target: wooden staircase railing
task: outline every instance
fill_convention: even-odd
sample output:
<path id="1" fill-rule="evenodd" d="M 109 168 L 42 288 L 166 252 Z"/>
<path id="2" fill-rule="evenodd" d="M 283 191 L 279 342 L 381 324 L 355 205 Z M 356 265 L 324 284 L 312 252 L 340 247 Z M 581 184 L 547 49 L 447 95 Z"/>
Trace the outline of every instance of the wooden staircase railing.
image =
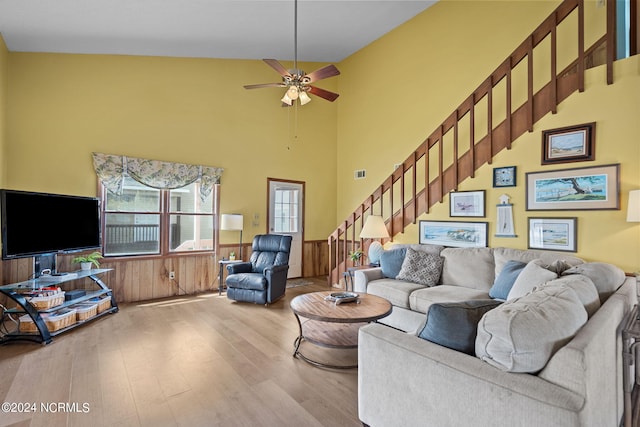
<path id="1" fill-rule="evenodd" d="M 350 264 L 348 253 L 359 248 L 365 249 L 369 243 L 358 238 L 367 214 L 383 215 L 391 237 L 402 231 L 437 202 L 442 202 L 446 194 L 457 189 L 459 183 L 469 177 L 473 178 L 475 171 L 486 163 L 491 164 L 494 155 L 505 148 L 510 150 L 512 142 L 527 131 L 532 132 L 534 124 L 549 112 L 556 113 L 558 104 L 576 91 L 584 92 L 584 79 L 585 69 L 606 63 L 607 84 L 613 83 L 613 62 L 615 58 L 615 1 L 607 1 L 606 32 L 589 47 L 585 48 L 584 0 L 565 0 L 504 62 L 497 67 L 461 105 L 440 124 L 418 148 L 368 197 L 350 214 L 328 238 L 329 250 L 329 285 L 339 283 Z M 558 30 L 561 26 L 564 35 L 568 26 L 577 44 L 577 56 L 559 48 Z M 534 59 L 550 67 L 534 76 Z M 526 93 L 520 103 L 516 89 Z M 559 62 L 569 64 L 558 72 Z M 495 113 L 504 110 L 503 119 Z M 549 74 L 548 80 L 540 74 Z"/>

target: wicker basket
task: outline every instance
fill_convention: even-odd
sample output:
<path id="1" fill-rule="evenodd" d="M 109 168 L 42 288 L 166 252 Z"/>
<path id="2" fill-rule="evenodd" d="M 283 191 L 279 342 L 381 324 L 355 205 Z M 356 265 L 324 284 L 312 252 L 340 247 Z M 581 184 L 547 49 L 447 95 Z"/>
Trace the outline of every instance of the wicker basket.
<path id="1" fill-rule="evenodd" d="M 111 308 L 111 296 L 109 295 L 102 295 L 102 296 L 90 299 L 89 302 L 92 303 L 96 303 L 97 305 L 97 313 L 99 314 Z"/>
<path id="2" fill-rule="evenodd" d="M 94 303 L 84 303 L 80 304 L 76 304 L 71 307 L 76 310 L 76 319 L 78 322 L 87 320 L 92 317 L 97 315 L 97 311 L 98 305 Z"/>
<path id="3" fill-rule="evenodd" d="M 66 308 L 53 313 L 46 313 L 44 319 L 49 331 L 56 331 L 67 327 L 72 325 L 76 323 L 76 310 L 71 308 Z"/>
<path id="4" fill-rule="evenodd" d="M 59 291 L 54 294 L 47 296 L 40 296 L 28 297 L 26 298 L 29 303 L 34 306 L 35 309 L 40 310 L 44 310 L 52 308 L 61 305 L 65 302 L 65 291 Z"/>
<path id="5" fill-rule="evenodd" d="M 52 332 L 68 327 L 76 323 L 76 310 L 71 308 L 65 308 L 53 313 L 42 313 L 41 315 L 49 331 Z M 38 332 L 37 328 L 31 317 L 27 315 L 20 316 L 19 332 Z"/>

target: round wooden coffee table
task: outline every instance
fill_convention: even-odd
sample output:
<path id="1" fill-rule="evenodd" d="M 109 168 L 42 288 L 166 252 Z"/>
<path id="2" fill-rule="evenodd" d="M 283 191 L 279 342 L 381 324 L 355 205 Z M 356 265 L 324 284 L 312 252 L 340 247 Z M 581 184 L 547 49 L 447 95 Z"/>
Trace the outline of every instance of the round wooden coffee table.
<path id="1" fill-rule="evenodd" d="M 299 335 L 294 342 L 294 356 L 299 358 L 315 366 L 336 369 L 354 369 L 358 365 L 333 365 L 324 363 L 308 358 L 301 353 L 300 347 L 304 340 L 315 345 L 331 348 L 357 348 L 358 342 L 358 329 L 366 323 L 373 322 L 390 314 L 392 309 L 390 302 L 383 298 L 374 295 L 364 294 L 359 294 L 358 301 L 339 304 L 326 299 L 333 291 L 324 291 L 305 294 L 296 297 L 289 303 L 299 325 Z"/>

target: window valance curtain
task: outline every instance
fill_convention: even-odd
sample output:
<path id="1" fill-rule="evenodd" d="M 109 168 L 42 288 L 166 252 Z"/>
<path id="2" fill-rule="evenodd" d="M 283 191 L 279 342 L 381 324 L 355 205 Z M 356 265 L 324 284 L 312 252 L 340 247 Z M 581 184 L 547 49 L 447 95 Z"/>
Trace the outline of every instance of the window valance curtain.
<path id="1" fill-rule="evenodd" d="M 223 169 L 215 167 L 168 162 L 100 153 L 92 153 L 95 171 L 103 185 L 110 191 L 116 194 L 122 194 L 124 176 L 128 176 L 139 182 L 152 188 L 165 189 L 174 189 L 186 186 L 196 181 L 200 181 L 200 196 L 203 201 L 208 197 L 212 190 L 214 184 L 219 184 Z"/>

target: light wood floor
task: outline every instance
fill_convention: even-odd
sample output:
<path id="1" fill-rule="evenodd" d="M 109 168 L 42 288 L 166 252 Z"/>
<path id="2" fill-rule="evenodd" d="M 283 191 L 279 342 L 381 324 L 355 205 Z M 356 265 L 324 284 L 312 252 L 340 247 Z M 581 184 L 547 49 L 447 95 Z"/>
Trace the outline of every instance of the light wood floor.
<path id="1" fill-rule="evenodd" d="M 284 298 L 269 307 L 233 302 L 216 293 L 123 305 L 120 312 L 56 337 L 51 345 L 12 343 L 0 347 L 0 402 L 36 403 L 36 413 L 0 413 L 0 426 L 226 426 L 361 426 L 357 414 L 357 370 L 335 371 L 320 369 L 292 357 L 293 342 L 298 332 L 297 323 L 289 307 L 292 298 L 302 293 L 328 289 L 325 279 L 313 279 L 314 284 L 288 289 Z M 43 413 L 41 404 L 58 404 L 67 404 L 80 412 L 70 413 L 63 411 Z M 327 357 L 354 357 L 340 354 L 341 350 L 328 350 Z"/>

